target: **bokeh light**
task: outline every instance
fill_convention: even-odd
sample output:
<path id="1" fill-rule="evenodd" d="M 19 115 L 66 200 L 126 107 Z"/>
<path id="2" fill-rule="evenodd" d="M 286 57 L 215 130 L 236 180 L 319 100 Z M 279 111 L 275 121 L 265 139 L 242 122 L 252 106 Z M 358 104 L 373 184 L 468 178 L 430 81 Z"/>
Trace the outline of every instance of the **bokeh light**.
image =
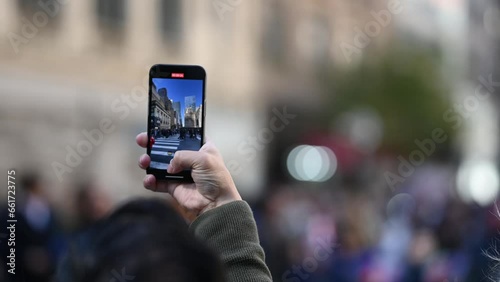
<path id="1" fill-rule="evenodd" d="M 339 119 L 338 126 L 341 133 L 347 137 L 351 143 L 355 145 L 359 150 L 368 153 L 373 153 L 380 146 L 383 136 L 383 123 L 381 117 L 374 109 L 368 108 L 360 108 L 343 114 Z"/>
<path id="2" fill-rule="evenodd" d="M 337 158 L 331 149 L 321 146 L 301 145 L 292 149 L 288 155 L 287 160 L 287 168 L 290 175 L 297 180 L 301 181 L 322 182 L 329 180 L 335 173 L 337 169 Z"/>
<path id="3" fill-rule="evenodd" d="M 498 171 L 495 165 L 490 161 L 480 160 L 478 161 L 468 161 L 463 163 L 458 172 L 457 177 L 457 191 L 462 200 L 468 203 L 474 202 L 482 206 L 488 205 L 494 202 L 498 194 L 500 181 Z"/>

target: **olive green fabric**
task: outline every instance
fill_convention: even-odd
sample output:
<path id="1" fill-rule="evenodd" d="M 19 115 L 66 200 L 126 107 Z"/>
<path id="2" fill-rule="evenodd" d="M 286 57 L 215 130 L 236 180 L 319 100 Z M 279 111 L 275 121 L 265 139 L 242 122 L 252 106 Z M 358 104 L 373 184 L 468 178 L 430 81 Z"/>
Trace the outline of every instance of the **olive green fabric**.
<path id="1" fill-rule="evenodd" d="M 265 263 L 265 257 L 263 249 L 260 245 L 255 221 L 251 210 L 248 204 L 244 201 L 235 201 L 207 211 L 199 216 L 189 227 L 196 237 L 206 242 L 212 249 L 218 253 L 224 265 L 226 272 L 226 278 L 228 282 L 239 281 L 256 281 L 261 282 L 272 281 L 271 274 Z"/>

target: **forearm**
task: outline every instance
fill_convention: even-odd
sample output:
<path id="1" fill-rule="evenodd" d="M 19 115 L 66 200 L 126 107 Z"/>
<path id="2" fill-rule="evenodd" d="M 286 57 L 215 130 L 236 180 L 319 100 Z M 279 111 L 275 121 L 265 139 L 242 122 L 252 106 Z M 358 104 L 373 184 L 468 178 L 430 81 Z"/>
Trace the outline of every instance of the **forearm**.
<path id="1" fill-rule="evenodd" d="M 264 252 L 259 243 L 256 224 L 251 210 L 248 204 L 243 201 L 235 201 L 207 211 L 200 216 L 190 225 L 190 230 L 194 233 L 196 237 L 204 241 L 219 254 L 223 262 L 227 272 L 227 278 L 229 282 L 236 281 L 259 281 L 257 282 L 273 281 L 264 260 Z"/>

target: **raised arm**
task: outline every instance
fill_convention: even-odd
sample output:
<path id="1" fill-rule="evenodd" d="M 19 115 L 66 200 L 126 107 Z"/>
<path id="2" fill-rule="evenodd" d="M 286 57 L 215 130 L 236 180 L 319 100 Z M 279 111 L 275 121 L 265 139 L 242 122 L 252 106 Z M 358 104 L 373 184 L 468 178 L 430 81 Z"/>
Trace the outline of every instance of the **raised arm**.
<path id="1" fill-rule="evenodd" d="M 168 173 L 177 173 L 183 170 L 191 169 L 194 183 L 171 182 L 157 181 L 153 175 L 147 175 L 144 179 L 144 187 L 150 190 L 169 193 L 184 208 L 196 218 L 190 227 L 196 237 L 204 241 L 215 251 L 220 255 L 226 269 L 228 281 L 272 281 L 271 275 L 264 261 L 264 252 L 260 245 L 255 222 L 250 208 L 246 202 L 242 201 L 230 174 L 223 161 L 222 157 L 215 146 L 208 141 L 199 151 L 176 151 L 168 169 Z M 139 158 L 139 166 L 144 169 L 148 167 L 151 161 L 149 155 L 145 154 Z M 142 133 L 137 136 L 137 142 L 142 148 L 147 146 L 147 133 Z"/>

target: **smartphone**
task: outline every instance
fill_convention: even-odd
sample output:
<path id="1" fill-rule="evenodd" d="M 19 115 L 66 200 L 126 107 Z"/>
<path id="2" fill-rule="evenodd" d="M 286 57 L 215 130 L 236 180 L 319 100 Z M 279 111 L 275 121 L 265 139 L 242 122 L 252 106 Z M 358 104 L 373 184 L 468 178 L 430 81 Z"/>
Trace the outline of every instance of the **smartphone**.
<path id="1" fill-rule="evenodd" d="M 176 151 L 181 150 L 199 150 L 204 143 L 205 115 L 206 115 L 205 96 L 206 72 L 201 66 L 189 65 L 165 65 L 160 64 L 152 66 L 149 73 L 148 141 L 147 152 L 151 159 L 151 163 L 146 172 L 155 176 L 157 180 L 169 180 L 192 181 L 190 169 L 177 174 L 167 174 L 167 169 Z"/>

